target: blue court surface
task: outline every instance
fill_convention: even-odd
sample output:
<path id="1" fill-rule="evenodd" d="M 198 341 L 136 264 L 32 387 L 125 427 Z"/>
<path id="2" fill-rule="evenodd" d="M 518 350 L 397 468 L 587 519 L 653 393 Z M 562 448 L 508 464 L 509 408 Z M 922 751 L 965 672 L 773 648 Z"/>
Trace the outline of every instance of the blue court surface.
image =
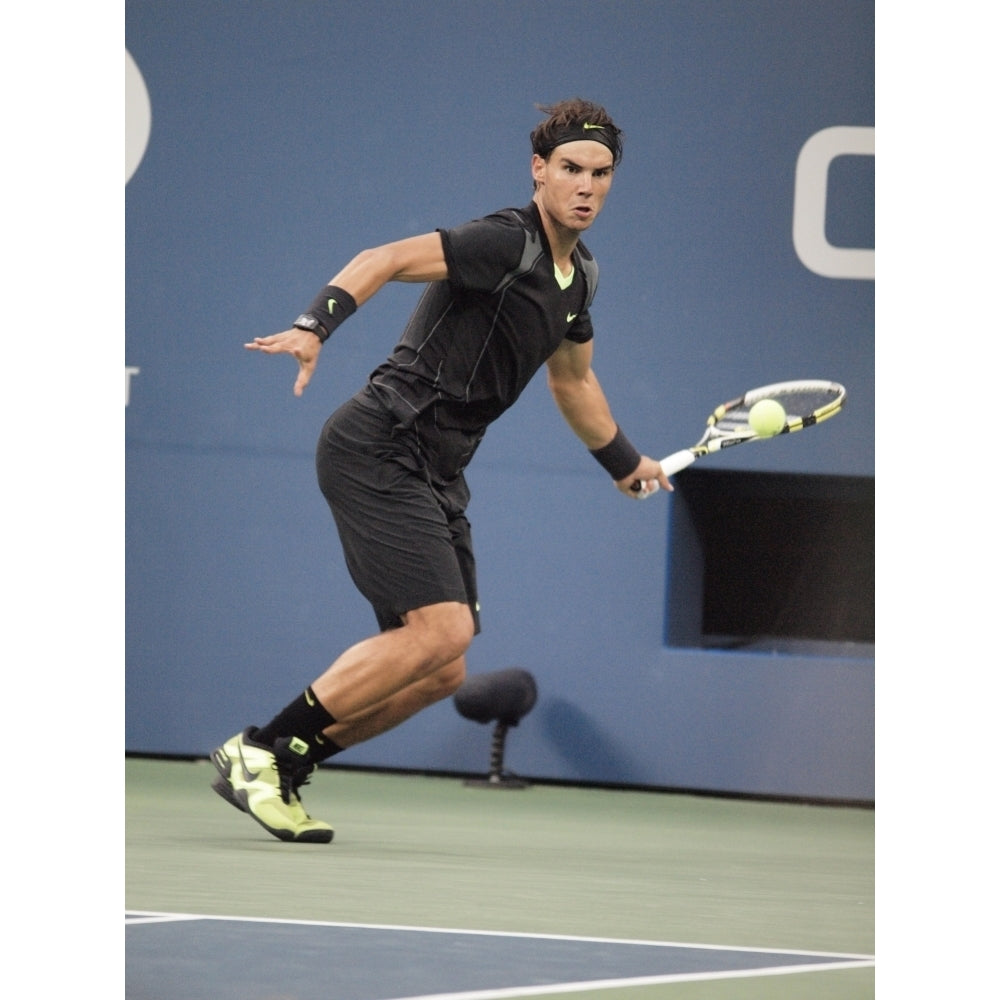
<path id="1" fill-rule="evenodd" d="M 126 916 L 126 1000 L 496 1000 L 688 981 L 768 976 L 874 966 L 873 956 L 725 947 L 684 943 L 487 932 L 466 930 L 127 911 Z"/>

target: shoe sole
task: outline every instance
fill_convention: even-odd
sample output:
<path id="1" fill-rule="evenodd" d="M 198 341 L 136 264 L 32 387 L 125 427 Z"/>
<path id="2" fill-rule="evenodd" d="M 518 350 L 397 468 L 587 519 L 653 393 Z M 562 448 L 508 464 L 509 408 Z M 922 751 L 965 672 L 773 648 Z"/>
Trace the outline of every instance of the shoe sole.
<path id="1" fill-rule="evenodd" d="M 310 843 L 330 843 L 334 838 L 334 830 L 312 830 L 296 835 L 293 831 L 273 828 L 264 823 L 249 809 L 247 794 L 244 790 L 235 790 L 228 777 L 231 772 L 231 763 L 220 747 L 213 753 L 211 758 L 213 764 L 219 772 L 219 776 L 211 785 L 212 789 L 233 806 L 251 817 L 271 835 L 285 842 Z"/>
<path id="2" fill-rule="evenodd" d="M 211 753 L 211 761 L 219 773 L 219 777 L 211 785 L 214 791 L 239 810 L 246 812 L 245 806 L 239 799 L 230 782 L 230 776 L 232 769 L 232 765 L 228 756 L 220 746 Z"/>
<path id="3" fill-rule="evenodd" d="M 212 789 L 229 803 L 241 811 L 246 812 L 247 810 L 226 778 L 219 776 L 211 785 Z"/>

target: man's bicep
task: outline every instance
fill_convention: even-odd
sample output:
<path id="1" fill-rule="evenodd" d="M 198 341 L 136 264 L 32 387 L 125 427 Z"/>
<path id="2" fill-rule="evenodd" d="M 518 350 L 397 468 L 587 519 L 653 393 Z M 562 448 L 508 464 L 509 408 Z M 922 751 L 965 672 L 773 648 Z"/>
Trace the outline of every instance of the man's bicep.
<path id="1" fill-rule="evenodd" d="M 580 343 L 564 339 L 548 361 L 548 373 L 550 384 L 554 383 L 579 381 L 585 379 L 590 372 L 593 355 L 592 340 Z"/>
<path id="2" fill-rule="evenodd" d="M 394 266 L 393 280 L 405 282 L 414 282 L 421 283 L 444 280 L 448 277 L 448 269 L 440 232 L 433 232 L 409 238 L 388 245 L 387 249 L 391 252 Z"/>

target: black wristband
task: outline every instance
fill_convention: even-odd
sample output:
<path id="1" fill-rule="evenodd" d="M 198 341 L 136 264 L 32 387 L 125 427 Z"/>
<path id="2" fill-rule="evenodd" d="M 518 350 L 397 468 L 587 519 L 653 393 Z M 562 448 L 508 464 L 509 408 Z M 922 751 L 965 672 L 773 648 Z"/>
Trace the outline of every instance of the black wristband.
<path id="1" fill-rule="evenodd" d="M 619 427 L 614 437 L 607 445 L 589 451 L 615 481 L 622 480 L 635 470 L 642 457 Z"/>
<path id="2" fill-rule="evenodd" d="M 336 286 L 327 285 L 304 313 L 300 315 L 293 325 L 298 328 L 311 331 L 324 343 L 339 325 L 351 316 L 357 309 L 356 301 L 350 293 Z"/>

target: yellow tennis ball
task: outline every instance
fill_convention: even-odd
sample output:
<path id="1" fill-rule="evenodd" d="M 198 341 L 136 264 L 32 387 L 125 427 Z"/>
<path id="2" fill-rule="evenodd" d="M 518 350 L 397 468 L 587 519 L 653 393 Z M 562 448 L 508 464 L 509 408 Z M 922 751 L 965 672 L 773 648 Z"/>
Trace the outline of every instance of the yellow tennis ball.
<path id="1" fill-rule="evenodd" d="M 752 406 L 748 415 L 748 423 L 755 433 L 761 437 L 768 437 L 776 435 L 782 431 L 786 422 L 786 413 L 780 403 L 772 399 L 762 399 Z"/>

